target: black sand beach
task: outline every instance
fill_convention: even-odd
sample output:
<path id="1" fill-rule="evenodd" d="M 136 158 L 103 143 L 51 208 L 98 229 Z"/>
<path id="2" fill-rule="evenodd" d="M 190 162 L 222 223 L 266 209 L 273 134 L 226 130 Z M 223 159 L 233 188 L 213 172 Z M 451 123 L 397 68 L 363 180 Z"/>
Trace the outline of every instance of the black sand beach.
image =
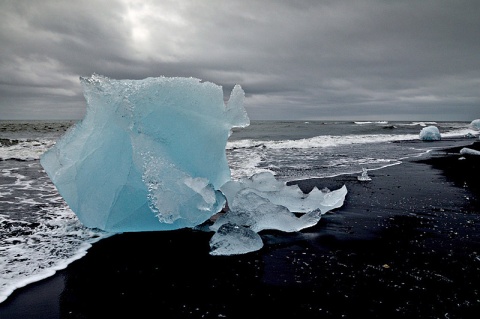
<path id="1" fill-rule="evenodd" d="M 297 182 L 305 192 L 316 186 L 334 189 L 346 184 L 349 192 L 342 208 L 324 216 L 318 225 L 298 233 L 261 232 L 265 245 L 260 251 L 238 256 L 210 256 L 208 242 L 212 233 L 189 230 L 166 232 L 127 233 L 113 236 L 94 244 L 87 255 L 52 277 L 18 290 L 0 305 L 0 318 L 196 318 L 270 318 L 278 316 L 294 318 L 477 318 L 480 306 L 480 157 L 459 155 L 460 147 L 433 152 L 425 157 L 407 160 L 401 164 L 369 173 L 373 181 L 360 183 L 355 176 L 346 175 L 328 179 L 313 179 Z M 480 142 L 465 142 L 466 146 L 480 150 Z"/>

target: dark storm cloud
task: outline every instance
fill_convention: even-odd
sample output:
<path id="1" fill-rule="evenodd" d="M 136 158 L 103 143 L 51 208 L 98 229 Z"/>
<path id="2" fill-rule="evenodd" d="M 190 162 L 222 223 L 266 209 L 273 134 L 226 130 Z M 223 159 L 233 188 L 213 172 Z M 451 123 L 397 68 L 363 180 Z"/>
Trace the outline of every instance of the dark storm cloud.
<path id="1" fill-rule="evenodd" d="M 363 0 L 341 1 L 127 1 L 7 1 L 0 3 L 0 118 L 27 117 L 45 118 L 58 117 L 82 117 L 85 108 L 78 77 L 98 73 L 114 78 L 138 79 L 153 76 L 193 76 L 222 85 L 227 97 L 234 84 L 241 84 L 247 95 L 246 106 L 251 118 L 289 119 L 400 119 L 468 120 L 480 117 L 480 18 L 480 1 L 431 0 L 417 1 Z"/>

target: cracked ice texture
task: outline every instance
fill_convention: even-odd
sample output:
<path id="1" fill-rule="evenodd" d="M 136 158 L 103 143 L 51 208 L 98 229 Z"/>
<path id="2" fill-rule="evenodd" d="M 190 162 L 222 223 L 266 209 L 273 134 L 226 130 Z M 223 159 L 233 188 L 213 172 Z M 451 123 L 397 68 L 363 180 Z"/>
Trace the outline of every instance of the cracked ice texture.
<path id="1" fill-rule="evenodd" d="M 41 156 L 41 164 L 67 203 L 85 226 L 115 232 L 165 230 L 193 227 L 205 221 L 224 207 L 226 198 L 218 189 L 231 178 L 225 152 L 226 143 L 233 127 L 244 127 L 249 125 L 249 118 L 243 106 L 244 92 L 238 84 L 232 91 L 228 103 L 224 104 L 222 86 L 192 78 L 172 78 L 162 77 L 139 80 L 116 80 L 94 74 L 93 76 L 80 78 L 87 104 L 87 111 L 84 119 L 76 124 L 50 149 Z"/>

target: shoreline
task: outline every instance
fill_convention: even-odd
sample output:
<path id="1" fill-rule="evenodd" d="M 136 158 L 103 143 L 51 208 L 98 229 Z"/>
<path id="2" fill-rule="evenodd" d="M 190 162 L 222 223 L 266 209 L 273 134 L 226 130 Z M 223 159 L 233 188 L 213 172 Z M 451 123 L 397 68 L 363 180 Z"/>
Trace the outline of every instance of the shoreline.
<path id="1" fill-rule="evenodd" d="M 190 230 L 117 234 L 94 243 L 85 256 L 49 278 L 19 289 L 0 305 L 0 318 L 93 318 L 131 315 L 141 318 L 152 314 L 168 318 L 233 318 L 289 315 L 300 318 L 356 318 L 361 317 L 386 318 L 474 318 L 480 308 L 480 187 L 475 177 L 480 175 L 480 158 L 458 154 L 463 145 L 433 151 L 424 157 L 406 159 L 400 164 L 368 172 L 373 181 L 359 182 L 355 175 L 341 175 L 330 178 L 295 181 L 306 192 L 314 186 L 335 189 L 347 184 L 348 193 L 343 207 L 323 216 L 317 225 L 297 233 L 261 232 L 265 245 L 260 251 L 238 256 L 210 256 L 208 241 L 212 234 Z M 480 142 L 476 139 L 466 146 L 480 151 Z"/>

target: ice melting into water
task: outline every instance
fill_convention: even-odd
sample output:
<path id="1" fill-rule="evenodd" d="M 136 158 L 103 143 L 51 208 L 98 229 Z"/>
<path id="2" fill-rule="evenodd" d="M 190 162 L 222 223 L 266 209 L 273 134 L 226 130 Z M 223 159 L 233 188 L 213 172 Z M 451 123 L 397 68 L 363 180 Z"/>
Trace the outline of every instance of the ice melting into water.
<path id="1" fill-rule="evenodd" d="M 225 151 L 227 141 L 234 127 L 249 126 L 249 118 L 243 106 L 244 92 L 238 84 L 232 91 L 228 103 L 224 104 L 222 86 L 192 78 L 149 78 L 142 80 L 116 80 L 94 74 L 81 80 L 87 104 L 87 112 L 84 119 L 72 127 L 40 158 L 41 164 L 67 203 L 85 226 L 113 232 L 151 231 L 198 227 L 209 222 L 214 214 L 227 211 L 207 229 L 215 232 L 210 242 L 212 255 L 225 255 L 240 254 L 260 249 L 264 245 L 258 231 L 269 229 L 291 232 L 315 225 L 323 214 L 342 205 L 347 192 L 346 187 L 325 193 L 315 188 L 307 195 L 296 186 L 289 186 L 276 180 L 272 173 L 261 173 L 240 181 L 232 181 Z M 298 218 L 295 213 L 304 214 Z"/>
<path id="2" fill-rule="evenodd" d="M 441 135 L 438 128 L 435 126 L 431 125 L 431 126 L 424 127 L 421 131 L 419 135 L 420 139 L 424 141 L 436 141 L 441 140 Z"/>

